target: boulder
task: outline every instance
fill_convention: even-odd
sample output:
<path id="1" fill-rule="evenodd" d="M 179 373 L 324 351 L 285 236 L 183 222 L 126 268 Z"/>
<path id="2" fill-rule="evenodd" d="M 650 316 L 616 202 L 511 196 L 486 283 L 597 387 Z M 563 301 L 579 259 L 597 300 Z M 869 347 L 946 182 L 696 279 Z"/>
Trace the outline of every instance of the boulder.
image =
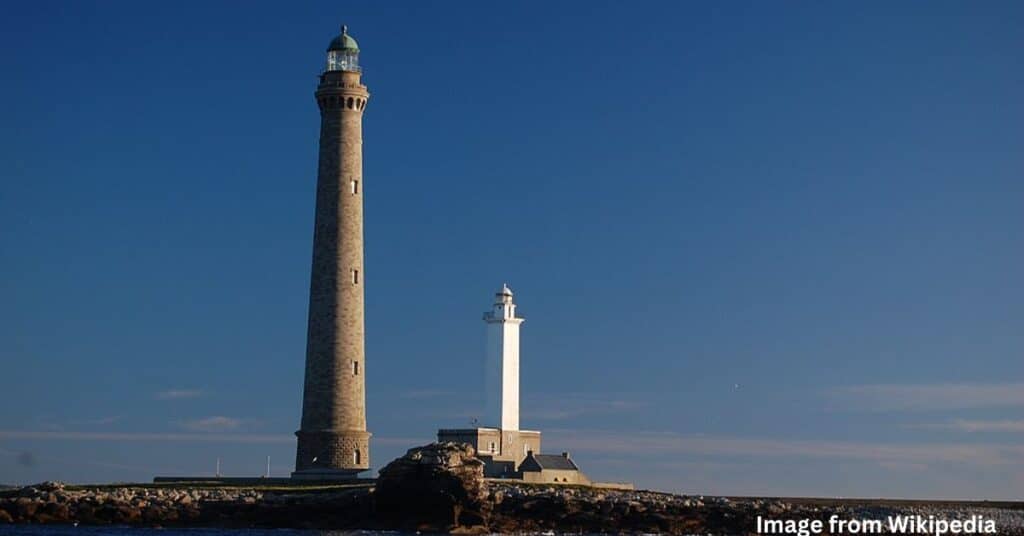
<path id="1" fill-rule="evenodd" d="M 26 497 L 21 497 L 16 500 L 15 504 L 18 516 L 24 519 L 32 519 L 41 504 L 41 503 Z"/>
<path id="2" fill-rule="evenodd" d="M 16 494 L 17 497 L 28 498 L 33 498 L 38 497 L 40 493 L 38 489 L 32 486 L 26 486 L 19 489 Z"/>
<path id="3" fill-rule="evenodd" d="M 70 520 L 70 509 L 67 504 L 56 502 L 48 502 L 43 507 L 43 511 L 52 518 L 60 522 L 66 522 Z"/>
<path id="4" fill-rule="evenodd" d="M 475 450 L 468 444 L 442 442 L 409 449 L 405 455 L 393 461 L 380 470 L 375 492 L 375 504 L 378 517 L 395 527 L 432 531 L 444 531 L 473 529 L 484 530 L 491 507 L 483 474 L 484 462 L 475 457 Z"/>
<path id="5" fill-rule="evenodd" d="M 52 492 L 63 491 L 65 487 L 64 483 L 57 481 L 46 481 L 32 487 L 44 492 Z"/>

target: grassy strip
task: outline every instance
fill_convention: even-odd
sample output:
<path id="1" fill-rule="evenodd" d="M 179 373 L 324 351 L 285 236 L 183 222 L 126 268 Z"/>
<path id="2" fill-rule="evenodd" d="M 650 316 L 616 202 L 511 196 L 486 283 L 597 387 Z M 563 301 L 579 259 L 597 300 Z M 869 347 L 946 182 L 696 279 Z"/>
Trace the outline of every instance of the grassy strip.
<path id="1" fill-rule="evenodd" d="M 184 482 L 162 483 L 121 483 L 99 484 L 82 484 L 66 485 L 65 489 L 69 491 L 113 491 L 125 488 L 178 491 L 183 490 L 208 489 L 242 491 L 281 492 L 328 492 L 372 487 L 374 483 L 353 483 L 339 484 L 317 483 L 278 484 L 256 485 L 227 484 L 214 481 L 186 481 Z"/>

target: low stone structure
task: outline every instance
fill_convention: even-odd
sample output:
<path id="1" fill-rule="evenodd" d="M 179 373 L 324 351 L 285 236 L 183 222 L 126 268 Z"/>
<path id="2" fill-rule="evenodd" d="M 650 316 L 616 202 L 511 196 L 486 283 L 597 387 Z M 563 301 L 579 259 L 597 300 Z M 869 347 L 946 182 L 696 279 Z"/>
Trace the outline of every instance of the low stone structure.
<path id="1" fill-rule="evenodd" d="M 517 476 L 525 482 L 536 483 L 554 483 L 582 485 L 590 485 L 590 479 L 580 471 L 578 466 L 571 459 L 568 452 L 564 452 L 560 455 L 548 455 L 529 452 L 526 458 L 519 467 Z"/>
<path id="2" fill-rule="evenodd" d="M 479 427 L 460 429 L 440 429 L 437 435 L 439 442 L 451 442 L 467 444 L 473 447 L 480 459 L 485 462 L 484 473 L 487 478 L 515 478 L 517 470 L 529 452 L 541 452 L 541 432 L 522 430 L 502 430 L 497 428 Z"/>

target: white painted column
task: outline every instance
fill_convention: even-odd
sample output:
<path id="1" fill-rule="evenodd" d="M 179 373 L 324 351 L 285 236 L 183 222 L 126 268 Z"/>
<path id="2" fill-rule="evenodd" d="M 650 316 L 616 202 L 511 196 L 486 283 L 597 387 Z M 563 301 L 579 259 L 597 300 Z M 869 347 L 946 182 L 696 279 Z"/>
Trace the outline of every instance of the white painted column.
<path id="1" fill-rule="evenodd" d="M 486 370 L 486 401 L 484 426 L 499 428 L 503 430 L 519 430 L 519 328 L 524 319 L 515 317 L 515 308 L 512 291 L 504 284 L 502 290 L 498 292 L 492 310 L 484 314 L 484 319 L 487 325 Z"/>

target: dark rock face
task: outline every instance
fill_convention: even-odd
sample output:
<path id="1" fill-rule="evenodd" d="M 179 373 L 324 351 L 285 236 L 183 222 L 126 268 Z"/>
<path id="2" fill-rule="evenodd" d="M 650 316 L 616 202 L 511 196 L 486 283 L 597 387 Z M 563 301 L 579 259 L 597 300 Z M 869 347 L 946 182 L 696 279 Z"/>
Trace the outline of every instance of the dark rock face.
<path id="1" fill-rule="evenodd" d="M 411 449 L 402 457 L 391 462 L 380 471 L 375 494 L 376 513 L 379 518 L 396 527 L 433 531 L 444 531 L 460 528 L 471 530 L 486 527 L 491 505 L 483 472 L 484 463 L 475 457 L 475 451 L 470 445 L 450 442 L 431 444 Z"/>

